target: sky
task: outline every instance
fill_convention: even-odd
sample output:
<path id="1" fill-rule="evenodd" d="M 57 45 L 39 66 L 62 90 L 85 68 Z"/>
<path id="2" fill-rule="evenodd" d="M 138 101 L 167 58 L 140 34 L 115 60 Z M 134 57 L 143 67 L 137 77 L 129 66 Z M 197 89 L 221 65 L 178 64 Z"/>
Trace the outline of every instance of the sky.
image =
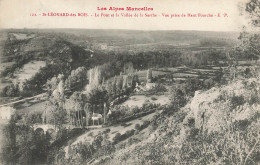
<path id="1" fill-rule="evenodd" d="M 238 8 L 238 2 L 245 2 L 248 0 L 170 0 L 91 0 L 14 0 L 0 0 L 0 28 L 75 28 L 98 29 L 121 29 L 144 30 L 189 30 L 212 31 L 239 31 L 243 25 L 245 25 L 247 21 L 244 16 L 240 16 Z M 139 17 L 135 18 L 123 17 L 106 18 L 102 17 L 45 17 L 38 15 L 44 13 L 52 13 L 50 12 L 58 13 L 62 12 L 69 13 L 87 13 L 90 15 L 94 15 L 95 13 L 118 14 L 124 13 L 151 14 L 153 13 L 158 15 L 158 17 Z M 153 12 L 134 12 L 120 11 L 116 12 L 112 11 L 98 11 L 96 7 L 124 7 L 148 7 L 153 8 Z M 213 15 L 220 13 L 222 17 L 207 18 L 193 18 L 189 17 L 173 18 L 166 18 L 162 17 L 162 13 L 169 14 L 199 14 L 197 13 L 207 14 L 212 13 Z M 36 12 L 37 16 L 31 16 L 29 15 Z M 228 17 L 224 17 L 222 16 L 226 13 Z"/>

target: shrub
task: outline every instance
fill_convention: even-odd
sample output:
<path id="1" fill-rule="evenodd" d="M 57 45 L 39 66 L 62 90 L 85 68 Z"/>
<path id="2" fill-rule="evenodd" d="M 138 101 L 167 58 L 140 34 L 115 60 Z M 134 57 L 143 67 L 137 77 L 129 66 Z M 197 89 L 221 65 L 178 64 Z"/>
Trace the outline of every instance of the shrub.
<path id="1" fill-rule="evenodd" d="M 141 112 L 140 111 L 140 110 L 137 106 L 132 109 L 132 110 L 134 114 Z"/>
<path id="2" fill-rule="evenodd" d="M 130 129 L 132 130 L 129 130 L 125 132 L 126 138 L 130 137 L 130 136 L 134 135 L 135 130 L 134 129 Z"/>
<path id="3" fill-rule="evenodd" d="M 116 133 L 115 137 L 113 138 L 113 142 L 116 143 L 118 143 L 121 139 L 121 134 L 120 133 Z"/>
<path id="4" fill-rule="evenodd" d="M 252 122 L 247 119 L 244 120 L 235 121 L 234 124 L 234 128 L 238 130 L 236 131 L 241 131 L 246 130 L 251 123 Z"/>
<path id="5" fill-rule="evenodd" d="M 129 125 L 126 123 L 122 123 L 121 126 L 126 127 Z"/>
<path id="6" fill-rule="evenodd" d="M 93 137 L 93 132 L 91 132 L 87 135 L 90 137 Z"/>
<path id="7" fill-rule="evenodd" d="M 151 121 L 145 120 L 142 125 L 141 128 L 142 129 L 147 128 L 145 127 L 149 127 L 147 126 L 151 123 L 149 122 Z"/>
<path id="8" fill-rule="evenodd" d="M 151 100 L 157 100 L 157 98 L 153 96 L 152 95 Z"/>
<path id="9" fill-rule="evenodd" d="M 189 139 L 194 138 L 198 135 L 199 131 L 200 130 L 196 128 L 192 128 L 189 133 L 188 137 Z"/>
<path id="10" fill-rule="evenodd" d="M 139 134 L 140 131 L 139 130 L 135 130 L 134 134 L 136 135 Z"/>
<path id="11" fill-rule="evenodd" d="M 242 96 L 234 96 L 231 98 L 230 109 L 231 111 L 236 108 L 236 107 L 244 104 L 245 102 L 244 96 L 240 95 Z"/>
<path id="12" fill-rule="evenodd" d="M 136 130 L 140 131 L 141 129 L 141 128 L 140 124 L 136 124 L 135 127 Z"/>
<path id="13" fill-rule="evenodd" d="M 121 143 L 123 144 L 119 144 L 117 147 L 117 150 L 124 149 L 125 149 L 126 145 L 126 143 Z"/>
<path id="14" fill-rule="evenodd" d="M 260 100 L 258 96 L 256 95 L 252 95 L 249 101 L 249 105 L 252 105 L 260 102 Z"/>
<path id="15" fill-rule="evenodd" d="M 105 134 L 106 133 L 109 133 L 111 130 L 108 128 L 102 132 Z"/>
<path id="16" fill-rule="evenodd" d="M 137 143 L 141 141 L 141 140 L 135 137 L 132 137 L 128 139 L 128 144 L 131 145 L 135 143 Z"/>
<path id="17" fill-rule="evenodd" d="M 188 121 L 188 126 L 191 127 L 195 125 L 195 119 L 193 118 L 189 118 Z"/>
<path id="18" fill-rule="evenodd" d="M 40 114 L 36 112 L 30 112 L 24 116 L 25 123 L 31 125 L 31 124 L 40 123 L 42 122 L 41 114 Z"/>

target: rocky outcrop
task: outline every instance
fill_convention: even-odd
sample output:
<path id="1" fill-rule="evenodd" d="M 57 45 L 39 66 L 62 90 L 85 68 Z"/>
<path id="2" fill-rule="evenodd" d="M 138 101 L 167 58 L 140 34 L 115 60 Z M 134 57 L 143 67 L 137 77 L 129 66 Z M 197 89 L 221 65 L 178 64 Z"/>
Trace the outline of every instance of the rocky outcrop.
<path id="1" fill-rule="evenodd" d="M 217 88 L 213 88 L 207 91 L 196 91 L 195 95 L 190 104 L 190 111 L 186 118 L 195 118 L 195 127 L 204 131 L 212 132 L 216 131 L 220 131 L 228 128 L 231 123 L 238 122 L 243 120 L 247 120 L 249 121 L 257 115 L 260 111 L 259 98 L 260 94 L 259 89 L 260 86 L 259 79 L 255 79 L 243 80 L 239 80 L 232 83 L 228 85 Z"/>

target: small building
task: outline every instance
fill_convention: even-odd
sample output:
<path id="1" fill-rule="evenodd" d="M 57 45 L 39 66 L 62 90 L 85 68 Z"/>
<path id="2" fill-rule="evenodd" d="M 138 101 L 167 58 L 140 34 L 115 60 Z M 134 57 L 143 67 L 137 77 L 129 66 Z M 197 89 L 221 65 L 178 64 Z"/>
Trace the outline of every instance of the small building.
<path id="1" fill-rule="evenodd" d="M 157 85 L 154 83 L 146 83 L 146 89 L 149 90 L 155 87 Z"/>
<path id="2" fill-rule="evenodd" d="M 5 106 L 4 107 L 0 107 L 0 119 L 3 120 L 9 121 L 10 120 L 12 115 L 15 113 L 15 109 L 13 107 L 9 107 Z"/>
<path id="3" fill-rule="evenodd" d="M 99 124 L 101 123 L 99 123 L 101 119 L 102 121 L 102 115 L 97 113 L 94 113 L 93 111 L 92 117 L 93 125 L 95 125 L 95 121 L 97 121 L 99 126 Z"/>
<path id="4" fill-rule="evenodd" d="M 102 50 L 106 50 L 108 48 L 107 44 L 101 44 L 100 47 Z"/>

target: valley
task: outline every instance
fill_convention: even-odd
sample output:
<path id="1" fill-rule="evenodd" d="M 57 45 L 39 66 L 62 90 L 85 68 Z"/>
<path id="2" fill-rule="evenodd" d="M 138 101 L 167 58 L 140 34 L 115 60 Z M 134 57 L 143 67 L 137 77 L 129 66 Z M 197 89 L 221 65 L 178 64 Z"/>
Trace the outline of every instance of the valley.
<path id="1" fill-rule="evenodd" d="M 141 164 L 147 160 L 152 164 L 170 164 L 174 162 L 182 162 L 191 163 L 192 156 L 200 145 L 210 146 L 203 138 L 204 132 L 216 130 L 221 133 L 226 129 L 225 120 L 221 114 L 236 118 L 232 126 L 237 127 L 237 122 L 242 122 L 254 130 L 257 124 L 258 119 L 253 119 L 246 108 L 253 109 L 254 114 L 258 114 L 258 81 L 257 77 L 258 57 L 251 54 L 244 55 L 233 48 L 240 42 L 237 38 L 239 34 L 235 32 L 172 31 L 99 30 L 69 29 L 7 29 L 1 31 L 1 69 L 0 108 L 1 126 L 5 128 L 3 134 L 10 139 L 3 148 L 13 148 L 15 156 L 13 160 L 6 160 L 14 163 L 49 164 Z M 250 117 L 243 119 L 231 110 L 239 110 Z M 200 154 L 215 154 L 216 150 L 210 152 L 202 150 Z M 199 160 L 195 159 L 200 164 L 211 163 L 207 160 Z M 244 120 L 251 120 L 255 125 L 251 125 Z M 3 150 L 3 154 L 10 154 L 8 150 Z M 238 92 L 243 89 L 244 96 Z M 220 138 L 221 134 L 213 134 Z M 200 119 L 204 114 L 207 118 Z M 219 157 L 220 162 L 225 158 Z M 189 145 L 194 150 L 189 150 Z M 177 153 L 171 156 L 171 152 Z"/>

